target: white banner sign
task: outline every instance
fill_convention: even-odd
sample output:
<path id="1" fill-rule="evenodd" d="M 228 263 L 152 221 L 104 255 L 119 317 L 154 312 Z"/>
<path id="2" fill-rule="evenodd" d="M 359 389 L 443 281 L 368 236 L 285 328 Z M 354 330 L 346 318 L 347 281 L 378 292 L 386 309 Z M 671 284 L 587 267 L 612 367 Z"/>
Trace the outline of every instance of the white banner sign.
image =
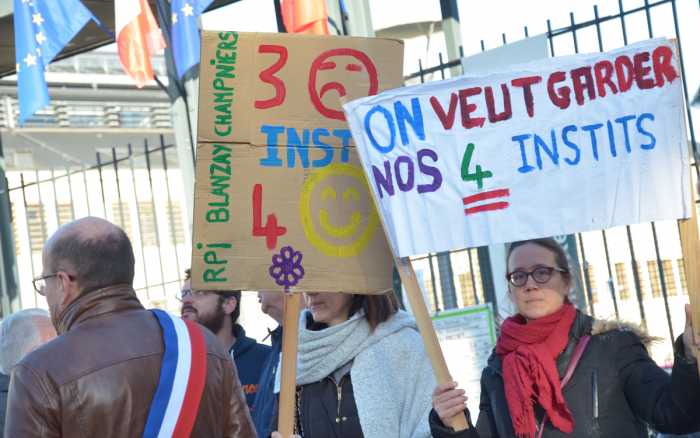
<path id="1" fill-rule="evenodd" d="M 362 162 L 396 254 L 401 257 L 426 253 L 598 229 L 648 221 L 684 218 L 690 215 L 690 179 L 680 74 L 673 43 L 658 38 L 610 52 L 548 59 L 512 67 L 508 70 L 479 77 L 463 77 L 393 90 L 350 102 L 344 106 Z"/>

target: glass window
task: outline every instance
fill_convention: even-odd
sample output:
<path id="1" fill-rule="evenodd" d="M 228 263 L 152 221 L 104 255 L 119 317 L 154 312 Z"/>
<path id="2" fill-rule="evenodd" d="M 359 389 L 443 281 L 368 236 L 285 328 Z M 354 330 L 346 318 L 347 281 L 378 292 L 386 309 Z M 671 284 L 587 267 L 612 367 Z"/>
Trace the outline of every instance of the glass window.
<path id="1" fill-rule="evenodd" d="M 673 271 L 673 265 L 671 260 L 663 260 L 662 263 L 663 273 L 667 290 L 668 296 L 677 296 L 677 291 L 675 279 Z"/>
<path id="2" fill-rule="evenodd" d="M 651 284 L 652 297 L 656 298 L 661 297 L 661 290 L 659 274 L 658 265 L 656 260 L 652 261 L 647 261 L 647 267 Z"/>
<path id="3" fill-rule="evenodd" d="M 620 299 L 625 300 L 630 299 L 630 293 L 629 286 L 627 281 L 626 268 L 624 263 L 615 263 L 615 271 L 618 288 L 617 287 Z"/>

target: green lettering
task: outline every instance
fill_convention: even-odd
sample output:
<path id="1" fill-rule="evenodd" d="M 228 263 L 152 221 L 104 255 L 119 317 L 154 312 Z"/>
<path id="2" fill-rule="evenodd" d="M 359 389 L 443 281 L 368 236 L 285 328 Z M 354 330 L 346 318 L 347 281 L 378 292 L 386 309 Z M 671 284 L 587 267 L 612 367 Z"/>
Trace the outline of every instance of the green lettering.
<path id="1" fill-rule="evenodd" d="M 227 264 L 228 262 L 227 260 L 223 259 L 219 259 L 216 252 L 214 251 L 208 251 L 204 253 L 203 258 L 206 264 Z"/>
<path id="2" fill-rule="evenodd" d="M 231 150 L 232 149 L 224 144 L 214 144 L 214 149 L 212 153 L 212 155 L 218 155 L 222 153 L 226 153 L 230 154 Z"/>
<path id="3" fill-rule="evenodd" d="M 230 135 L 232 131 L 232 129 L 231 125 L 227 125 L 225 131 L 220 131 L 219 126 L 220 125 L 216 125 L 215 128 L 215 132 L 218 136 L 223 137 Z"/>
<path id="4" fill-rule="evenodd" d="M 208 283 L 213 282 L 223 282 L 227 281 L 227 277 L 218 277 L 225 272 L 226 268 L 224 267 L 220 269 L 206 269 L 203 274 L 203 280 Z"/>
<path id="5" fill-rule="evenodd" d="M 214 89 L 222 91 L 229 91 L 233 90 L 233 87 L 227 87 L 223 79 L 219 78 L 215 78 L 212 83 Z M 215 95 L 217 94 L 216 92 Z M 232 92 L 231 95 L 233 94 Z"/>
<path id="6" fill-rule="evenodd" d="M 212 223 L 224 222 L 228 222 L 229 218 L 229 214 L 228 210 L 224 208 L 216 209 L 207 211 L 206 218 L 207 222 Z"/>
<path id="7" fill-rule="evenodd" d="M 233 72 L 235 69 L 235 65 L 219 64 L 218 62 L 216 65 L 216 77 L 221 78 L 221 77 L 226 78 L 234 78 L 236 77 L 234 73 Z"/>

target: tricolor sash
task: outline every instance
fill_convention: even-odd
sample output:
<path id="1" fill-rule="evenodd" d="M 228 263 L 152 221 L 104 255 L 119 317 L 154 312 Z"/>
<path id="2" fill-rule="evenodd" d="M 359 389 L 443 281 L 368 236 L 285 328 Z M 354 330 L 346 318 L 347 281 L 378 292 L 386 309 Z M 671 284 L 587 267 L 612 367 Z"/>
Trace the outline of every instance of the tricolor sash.
<path id="1" fill-rule="evenodd" d="M 156 309 L 150 309 L 157 318 L 162 329 L 164 342 L 164 352 L 158 385 L 149 411 L 143 438 L 186 438 L 190 436 L 197 414 L 206 379 L 207 353 L 203 333 L 196 323 L 172 316 L 167 312 Z"/>

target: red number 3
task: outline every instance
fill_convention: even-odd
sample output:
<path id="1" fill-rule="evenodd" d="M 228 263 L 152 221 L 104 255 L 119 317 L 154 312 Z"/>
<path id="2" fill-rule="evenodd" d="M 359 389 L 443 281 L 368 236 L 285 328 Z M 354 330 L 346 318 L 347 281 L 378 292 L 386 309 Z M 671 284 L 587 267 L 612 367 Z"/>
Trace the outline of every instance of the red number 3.
<path id="1" fill-rule="evenodd" d="M 286 88 L 284 82 L 274 74 L 284 67 L 288 58 L 288 52 L 286 47 L 275 45 L 261 45 L 257 48 L 259 53 L 268 53 L 277 54 L 279 57 L 277 61 L 259 74 L 260 80 L 273 86 L 275 90 L 275 94 L 272 98 L 263 100 L 256 100 L 254 104 L 256 109 L 265 109 L 281 105 L 284 101 L 286 94 Z"/>

